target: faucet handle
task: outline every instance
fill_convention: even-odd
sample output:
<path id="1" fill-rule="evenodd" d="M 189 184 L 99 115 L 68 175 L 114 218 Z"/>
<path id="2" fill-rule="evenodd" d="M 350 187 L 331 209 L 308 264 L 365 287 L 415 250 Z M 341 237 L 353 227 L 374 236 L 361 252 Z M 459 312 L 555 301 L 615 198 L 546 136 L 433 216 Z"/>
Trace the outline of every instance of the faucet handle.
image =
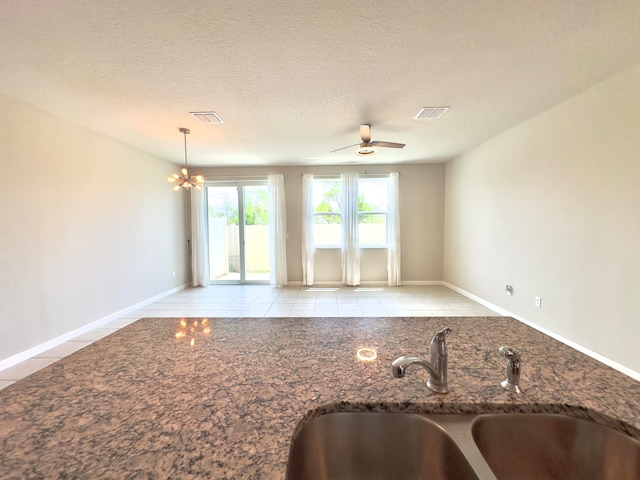
<path id="1" fill-rule="evenodd" d="M 453 330 L 448 326 L 446 327 L 445 327 L 436 334 L 443 334 L 441 335 L 448 334 L 452 333 Z"/>
<path id="2" fill-rule="evenodd" d="M 452 333 L 452 329 L 448 326 L 437 332 L 436 333 L 433 338 L 432 337 L 431 343 L 440 342 L 444 342 L 446 338 L 446 334 L 448 334 Z"/>
<path id="3" fill-rule="evenodd" d="M 510 361 L 519 363 L 521 360 L 521 356 L 519 352 L 515 349 L 513 347 L 507 346 L 501 346 L 499 349 L 499 353 L 505 358 L 506 358 Z"/>
<path id="4" fill-rule="evenodd" d="M 519 385 L 521 369 L 520 367 L 521 361 L 521 355 L 517 350 L 509 346 L 500 346 L 499 351 L 500 355 L 507 359 L 506 374 L 506 379 L 501 382 L 501 385 L 505 390 L 516 393 L 523 393 L 523 392 Z"/>

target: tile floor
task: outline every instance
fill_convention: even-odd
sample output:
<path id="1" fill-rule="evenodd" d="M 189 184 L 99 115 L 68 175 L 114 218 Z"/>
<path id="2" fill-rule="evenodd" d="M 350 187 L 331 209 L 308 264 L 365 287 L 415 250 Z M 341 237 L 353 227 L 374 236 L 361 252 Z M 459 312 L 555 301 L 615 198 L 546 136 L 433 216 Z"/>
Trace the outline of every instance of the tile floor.
<path id="1" fill-rule="evenodd" d="M 498 314 L 444 286 L 362 287 L 316 287 L 294 286 L 277 289 L 267 285 L 219 285 L 206 288 L 188 288 L 123 316 L 16 365 L 0 372 L 0 390 L 36 371 L 94 342 L 143 317 L 309 317 L 340 316 L 346 317 L 361 316 L 483 316 Z"/>

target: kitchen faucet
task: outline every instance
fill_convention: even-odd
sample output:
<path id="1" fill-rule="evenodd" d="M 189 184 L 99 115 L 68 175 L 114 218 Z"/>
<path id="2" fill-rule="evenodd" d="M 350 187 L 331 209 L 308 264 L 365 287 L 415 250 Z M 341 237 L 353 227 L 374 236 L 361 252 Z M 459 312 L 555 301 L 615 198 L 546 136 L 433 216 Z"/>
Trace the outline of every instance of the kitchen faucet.
<path id="1" fill-rule="evenodd" d="M 408 367 L 414 364 L 422 367 L 428 371 L 429 375 L 427 382 L 427 387 L 437 393 L 448 393 L 447 376 L 447 360 L 446 335 L 452 332 L 451 328 L 446 327 L 436 333 L 430 343 L 430 361 L 428 362 L 418 357 L 414 357 L 402 356 L 393 361 L 391 366 L 393 376 L 397 378 L 403 378 Z"/>

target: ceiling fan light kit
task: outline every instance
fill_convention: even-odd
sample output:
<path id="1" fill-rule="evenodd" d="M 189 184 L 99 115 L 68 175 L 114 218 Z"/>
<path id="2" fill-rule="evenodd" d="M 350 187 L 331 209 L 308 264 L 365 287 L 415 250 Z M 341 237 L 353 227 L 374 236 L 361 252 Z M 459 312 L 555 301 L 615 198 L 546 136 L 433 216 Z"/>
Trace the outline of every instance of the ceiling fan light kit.
<path id="1" fill-rule="evenodd" d="M 364 145 L 360 145 L 356 151 L 356 154 L 362 156 L 369 156 L 373 155 L 377 153 L 377 149 L 371 145 L 367 145 L 363 144 Z"/>
<path id="2" fill-rule="evenodd" d="M 186 135 L 190 134 L 190 130 L 186 128 L 180 128 L 179 130 L 184 136 L 185 165 L 181 170 L 181 175 L 175 174 L 168 178 L 168 181 L 176 184 L 173 188 L 174 191 L 178 191 L 182 188 L 187 190 L 194 188 L 198 190 L 202 190 L 202 184 L 204 183 L 204 179 L 202 175 L 190 176 L 188 172 L 187 149 Z"/>

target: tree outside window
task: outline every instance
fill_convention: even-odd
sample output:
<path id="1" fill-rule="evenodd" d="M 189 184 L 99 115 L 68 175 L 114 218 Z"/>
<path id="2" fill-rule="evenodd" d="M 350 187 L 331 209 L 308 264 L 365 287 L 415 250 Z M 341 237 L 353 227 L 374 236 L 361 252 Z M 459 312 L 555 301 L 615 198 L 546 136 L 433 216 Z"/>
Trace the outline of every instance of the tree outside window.
<path id="1" fill-rule="evenodd" d="M 365 178 L 358 181 L 358 218 L 360 247 L 386 247 L 387 242 L 386 233 L 388 178 Z M 314 179 L 313 184 L 314 208 L 314 231 L 315 247 L 341 248 L 342 244 L 341 219 L 342 221 L 341 204 L 342 185 L 340 179 Z"/>
<path id="2" fill-rule="evenodd" d="M 314 179 L 313 184 L 314 214 L 314 235 L 315 245 L 321 247 L 341 247 L 341 181 L 338 179 Z"/>

